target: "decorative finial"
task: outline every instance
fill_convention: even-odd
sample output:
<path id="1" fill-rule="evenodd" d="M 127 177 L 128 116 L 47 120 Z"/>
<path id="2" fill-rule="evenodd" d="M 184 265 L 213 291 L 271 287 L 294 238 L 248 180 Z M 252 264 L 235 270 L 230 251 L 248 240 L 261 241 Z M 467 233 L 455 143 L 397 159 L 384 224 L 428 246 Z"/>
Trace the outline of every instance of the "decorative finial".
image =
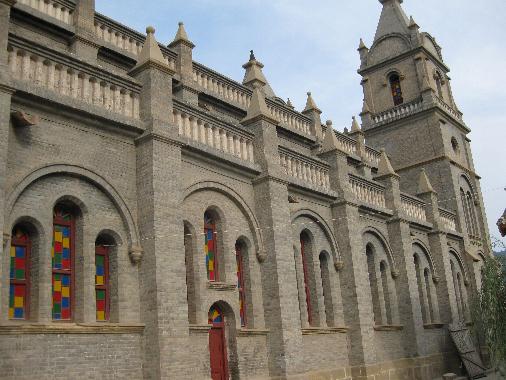
<path id="1" fill-rule="evenodd" d="M 155 34 L 155 28 L 152 26 L 148 26 L 146 29 L 146 33 L 149 34 Z"/>
<path id="2" fill-rule="evenodd" d="M 360 38 L 359 46 L 359 50 L 366 49 L 367 49 L 367 48 L 362 38 Z"/>
<path id="3" fill-rule="evenodd" d="M 256 60 L 254 53 L 254 51 L 252 50 L 250 50 L 250 61 L 252 61 Z"/>
<path id="4" fill-rule="evenodd" d="M 178 24 L 178 26 L 182 26 L 185 24 L 181 21 L 179 21 Z"/>
<path id="5" fill-rule="evenodd" d="M 326 126 L 331 128 L 333 123 L 332 120 L 327 120 L 326 122 Z"/>
<path id="6" fill-rule="evenodd" d="M 287 98 L 287 103 L 286 103 L 288 107 L 292 108 L 293 109 L 294 107 L 290 99 L 291 98 Z"/>
<path id="7" fill-rule="evenodd" d="M 312 95 L 310 91 L 308 91 L 307 94 L 308 97 Z"/>

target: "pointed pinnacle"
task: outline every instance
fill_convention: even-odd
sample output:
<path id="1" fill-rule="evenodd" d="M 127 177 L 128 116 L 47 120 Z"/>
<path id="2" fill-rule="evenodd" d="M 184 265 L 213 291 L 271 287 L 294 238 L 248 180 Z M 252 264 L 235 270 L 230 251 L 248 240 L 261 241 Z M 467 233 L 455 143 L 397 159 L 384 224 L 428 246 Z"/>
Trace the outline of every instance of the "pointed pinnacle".
<path id="1" fill-rule="evenodd" d="M 362 38 L 360 38 L 359 46 L 358 50 L 368 49 L 364 42 Z"/>
<path id="2" fill-rule="evenodd" d="M 335 150 L 340 148 L 340 145 L 334 130 L 332 126 L 332 122 L 333 121 L 329 120 L 326 123 L 327 129 L 325 134 L 322 148 L 323 152 L 326 152 Z"/>
<path id="3" fill-rule="evenodd" d="M 319 112 L 321 112 L 319 108 L 317 106 L 314 100 L 310 91 L 308 91 L 307 94 L 307 100 L 305 108 L 303 112 L 305 112 L 315 110 Z"/>
<path id="4" fill-rule="evenodd" d="M 169 44 L 169 47 L 173 47 L 175 45 L 180 42 L 182 42 L 188 45 L 192 48 L 196 46 L 189 40 L 189 39 L 186 31 L 184 27 L 184 23 L 180 21 L 178 24 L 178 29 L 173 41 Z"/>
<path id="5" fill-rule="evenodd" d="M 362 115 L 370 113 L 370 110 L 366 100 L 364 98 L 363 103 L 363 107 L 361 112 L 361 116 Z"/>
<path id="6" fill-rule="evenodd" d="M 287 100 L 286 105 L 291 108 L 293 109 L 294 107 L 290 99 L 291 98 L 287 98 Z"/>
<path id="7" fill-rule="evenodd" d="M 382 176 L 397 176 L 397 174 L 394 170 L 388 157 L 385 150 L 383 149 L 382 148 L 380 158 L 378 166 L 378 171 L 377 175 L 381 177 Z"/>
<path id="8" fill-rule="evenodd" d="M 352 116 L 352 122 L 351 131 L 352 133 L 357 132 L 361 132 L 361 128 L 355 116 Z"/>
<path id="9" fill-rule="evenodd" d="M 410 16 L 409 28 L 417 27 L 415 28 L 419 29 L 419 27 L 415 20 L 414 20 L 413 16 Z"/>
<path id="10" fill-rule="evenodd" d="M 425 168 L 423 168 L 420 174 L 418 188 L 418 192 L 419 194 L 430 193 L 435 193 L 435 191 L 432 186 L 426 172 Z"/>
<path id="11" fill-rule="evenodd" d="M 147 36 L 145 42 L 139 55 L 136 67 L 137 68 L 150 61 L 153 61 L 166 66 L 165 60 L 158 44 L 154 36 L 155 32 L 155 28 L 149 25 L 146 29 Z"/>

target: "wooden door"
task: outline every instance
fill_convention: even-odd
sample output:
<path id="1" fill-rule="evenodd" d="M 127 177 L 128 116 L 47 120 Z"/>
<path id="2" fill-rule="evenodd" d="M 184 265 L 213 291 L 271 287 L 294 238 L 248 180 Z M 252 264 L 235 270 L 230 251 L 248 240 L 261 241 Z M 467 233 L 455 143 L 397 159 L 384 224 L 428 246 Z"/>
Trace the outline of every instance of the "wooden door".
<path id="1" fill-rule="evenodd" d="M 214 324 L 210 331 L 209 340 L 210 360 L 211 372 L 211 376 L 212 380 L 228 380 L 227 367 L 227 363 L 224 328 L 223 324 Z"/>

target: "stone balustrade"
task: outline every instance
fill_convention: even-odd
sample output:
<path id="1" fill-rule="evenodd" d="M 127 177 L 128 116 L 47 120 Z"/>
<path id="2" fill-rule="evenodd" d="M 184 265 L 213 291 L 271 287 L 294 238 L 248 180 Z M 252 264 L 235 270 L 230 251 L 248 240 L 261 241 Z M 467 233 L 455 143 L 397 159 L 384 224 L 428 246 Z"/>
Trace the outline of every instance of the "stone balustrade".
<path id="1" fill-rule="evenodd" d="M 235 85 L 226 81 L 218 76 L 210 73 L 194 66 L 193 73 L 193 80 L 199 86 L 211 93 L 225 100 L 238 105 L 243 108 L 247 108 L 249 107 L 251 95 L 245 90 L 241 89 L 239 85 Z"/>
<path id="2" fill-rule="evenodd" d="M 321 164 L 302 157 L 290 152 L 280 151 L 279 155 L 280 157 L 280 163 L 288 176 L 296 178 L 308 184 L 313 187 L 321 188 L 326 190 L 330 189 L 330 184 L 329 169 L 325 167 Z"/>
<path id="3" fill-rule="evenodd" d="M 139 119 L 139 92 L 111 82 L 110 80 L 95 76 L 86 71 L 70 65 L 58 62 L 53 59 L 44 57 L 32 52 L 13 46 L 8 47 L 8 65 L 13 78 L 54 92 L 60 95 L 78 99 L 90 104 L 101 107 L 108 111 L 132 118 Z"/>
<path id="4" fill-rule="evenodd" d="M 354 175 L 349 175 L 349 180 L 352 192 L 357 200 L 364 203 L 378 207 L 382 208 L 386 208 L 385 193 L 385 188 L 377 183 L 374 183 L 364 178 L 358 177 Z"/>
<path id="5" fill-rule="evenodd" d="M 350 154 L 352 154 L 356 155 L 357 153 L 357 144 L 355 140 L 341 133 L 337 133 L 336 136 L 342 150 Z"/>
<path id="6" fill-rule="evenodd" d="M 457 119 L 462 121 L 462 113 L 461 113 L 453 108 L 453 107 L 449 105 L 440 98 L 441 97 L 435 96 L 437 104 L 444 110 L 451 115 Z"/>
<path id="7" fill-rule="evenodd" d="M 422 110 L 422 99 L 420 98 L 408 103 L 405 103 L 383 112 L 373 115 L 372 119 L 375 124 L 384 123 L 392 121 L 396 119 L 400 119 L 419 112 Z"/>
<path id="8" fill-rule="evenodd" d="M 179 135 L 187 138 L 191 140 L 205 145 L 248 162 L 254 163 L 253 141 L 252 137 L 246 136 L 198 117 L 179 110 L 173 109 L 173 123 L 178 126 Z"/>
<path id="9" fill-rule="evenodd" d="M 276 106 L 272 104 L 268 104 L 268 108 L 273 118 L 279 121 L 281 125 L 289 128 L 294 129 L 302 133 L 302 134 L 311 135 L 311 121 L 307 120 L 301 115 L 294 111 L 289 111 L 278 106 Z"/>
<path id="10" fill-rule="evenodd" d="M 455 214 L 449 211 L 440 208 L 439 211 L 440 217 L 446 230 L 451 231 L 457 232 L 457 218 Z"/>
<path id="11" fill-rule="evenodd" d="M 425 203 L 422 201 L 409 195 L 401 194 L 401 208 L 403 213 L 407 216 L 412 219 L 419 220 L 425 222 L 427 221 L 427 218 L 425 208 Z"/>
<path id="12" fill-rule="evenodd" d="M 371 163 L 375 166 L 378 166 L 379 164 L 381 153 L 369 147 L 367 147 L 365 148 L 366 160 Z"/>
<path id="13" fill-rule="evenodd" d="M 106 18 L 102 16 L 97 16 L 95 19 L 95 32 L 98 38 L 107 43 L 111 44 L 115 47 L 131 54 L 136 57 L 140 54 L 144 44 L 145 37 L 127 29 L 123 30 L 112 23 L 108 22 Z M 175 59 L 166 54 L 163 54 L 163 48 L 161 47 L 165 62 L 171 69 L 175 70 Z"/>
<path id="14" fill-rule="evenodd" d="M 109 43 L 120 49 L 125 50 L 130 53 L 136 56 L 141 52 L 143 45 L 143 41 L 134 37 L 122 32 L 118 29 L 106 23 L 96 19 L 95 22 L 95 32 L 99 39 Z"/>
<path id="15" fill-rule="evenodd" d="M 46 15 L 54 18 L 66 24 L 73 25 L 73 10 L 71 6 L 65 1 L 53 0 L 18 0 L 18 4 L 22 4 L 37 10 L 42 13 Z"/>

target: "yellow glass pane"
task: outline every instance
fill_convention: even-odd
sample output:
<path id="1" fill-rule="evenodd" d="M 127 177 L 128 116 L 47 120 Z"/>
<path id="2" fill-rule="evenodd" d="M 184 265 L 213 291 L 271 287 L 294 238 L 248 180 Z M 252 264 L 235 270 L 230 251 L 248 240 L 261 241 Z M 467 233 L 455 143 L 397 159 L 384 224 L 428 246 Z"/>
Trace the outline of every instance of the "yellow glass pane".
<path id="1" fill-rule="evenodd" d="M 23 306 L 23 297 L 14 297 L 14 307 L 17 308 L 22 308 Z"/>
<path id="2" fill-rule="evenodd" d="M 11 246 L 10 251 L 10 255 L 11 257 L 15 257 L 16 250 L 14 246 Z"/>
<path id="3" fill-rule="evenodd" d="M 63 237 L 62 232 L 55 232 L 55 242 L 62 242 Z"/>
<path id="4" fill-rule="evenodd" d="M 105 319 L 105 312 L 103 311 L 97 311 L 97 320 L 100 321 L 104 321 Z"/>
<path id="5" fill-rule="evenodd" d="M 61 281 L 55 281 L 53 287 L 54 285 L 54 291 L 59 292 L 61 291 Z"/>
<path id="6" fill-rule="evenodd" d="M 14 308 L 9 308 L 9 310 L 8 314 L 10 319 L 14 318 Z"/>
<path id="7" fill-rule="evenodd" d="M 207 243 L 204 247 L 204 253 L 207 254 L 208 252 L 208 248 Z"/>
<path id="8" fill-rule="evenodd" d="M 62 287 L 61 293 L 62 291 L 62 297 L 69 297 L 70 295 L 70 288 L 68 287 Z"/>
<path id="9" fill-rule="evenodd" d="M 69 238 L 63 238 L 63 248 L 69 248 L 70 240 Z"/>
<path id="10" fill-rule="evenodd" d="M 211 272 L 212 271 L 214 270 L 214 263 L 211 259 L 208 264 L 208 268 Z"/>
<path id="11" fill-rule="evenodd" d="M 104 276 L 96 276 L 96 285 L 104 285 Z"/>

